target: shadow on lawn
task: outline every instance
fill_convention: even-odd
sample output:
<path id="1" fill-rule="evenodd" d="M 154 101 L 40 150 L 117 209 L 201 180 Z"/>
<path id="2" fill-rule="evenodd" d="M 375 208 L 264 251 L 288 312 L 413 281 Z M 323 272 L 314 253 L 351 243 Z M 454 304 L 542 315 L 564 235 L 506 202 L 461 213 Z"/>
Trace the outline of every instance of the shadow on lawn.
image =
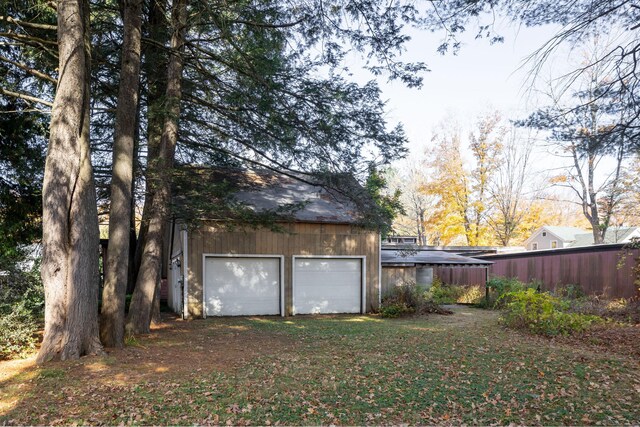
<path id="1" fill-rule="evenodd" d="M 131 403 L 122 397 L 137 394 L 139 385 L 147 393 L 158 393 L 180 386 L 186 386 L 205 375 L 227 372 L 245 364 L 259 355 L 266 355 L 286 351 L 291 341 L 287 336 L 277 335 L 252 327 L 252 322 L 238 319 L 210 321 L 186 321 L 172 319 L 152 328 L 151 334 L 139 337 L 135 345 L 127 346 L 123 349 L 107 349 L 108 356 L 89 356 L 73 361 L 51 362 L 40 368 L 35 363 L 35 355 L 28 359 L 0 362 L 0 425 L 11 424 L 67 424 L 72 420 L 81 420 L 87 424 L 111 423 L 101 415 L 115 410 L 113 405 L 123 408 Z"/>

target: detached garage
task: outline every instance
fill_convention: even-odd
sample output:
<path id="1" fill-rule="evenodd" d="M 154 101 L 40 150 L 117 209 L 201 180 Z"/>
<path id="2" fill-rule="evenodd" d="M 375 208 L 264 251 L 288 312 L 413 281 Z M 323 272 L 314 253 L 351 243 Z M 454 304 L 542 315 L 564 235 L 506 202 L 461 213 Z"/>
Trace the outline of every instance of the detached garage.
<path id="1" fill-rule="evenodd" d="M 200 222 L 199 227 L 188 229 L 178 220 L 172 223 L 169 254 L 169 306 L 185 317 L 272 315 L 286 316 L 291 315 L 334 313 L 364 313 L 378 308 L 380 295 L 380 238 L 378 232 L 358 227 L 358 216 L 346 200 L 322 187 L 309 184 L 296 179 L 261 171 L 234 171 L 234 179 L 243 180 L 241 190 L 235 193 L 235 197 L 257 210 L 275 210 L 284 204 L 300 203 L 302 207 L 286 220 L 278 223 L 279 232 L 264 228 L 242 229 L 230 229 L 223 223 L 213 220 Z"/>

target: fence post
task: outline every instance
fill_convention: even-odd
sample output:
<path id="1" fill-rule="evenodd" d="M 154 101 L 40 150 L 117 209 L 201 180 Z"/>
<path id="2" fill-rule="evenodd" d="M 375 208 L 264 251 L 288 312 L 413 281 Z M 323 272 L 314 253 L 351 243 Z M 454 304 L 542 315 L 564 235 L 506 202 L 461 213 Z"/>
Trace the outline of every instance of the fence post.
<path id="1" fill-rule="evenodd" d="M 489 268 L 487 267 L 485 267 L 485 301 L 488 307 L 489 301 L 489 293 L 488 278 L 488 274 Z"/>

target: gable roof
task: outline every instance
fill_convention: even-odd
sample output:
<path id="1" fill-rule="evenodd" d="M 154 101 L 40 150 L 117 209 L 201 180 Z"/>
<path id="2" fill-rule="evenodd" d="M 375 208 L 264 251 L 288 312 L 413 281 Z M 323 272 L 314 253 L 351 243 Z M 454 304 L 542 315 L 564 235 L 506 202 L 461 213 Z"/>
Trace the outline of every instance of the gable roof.
<path id="1" fill-rule="evenodd" d="M 635 232 L 640 229 L 639 227 L 609 227 L 605 233 L 604 244 L 620 243 L 624 243 L 628 237 L 629 237 Z M 575 241 L 569 246 L 572 247 L 588 246 L 594 244 L 593 234 L 590 232 L 575 235 Z"/>
<path id="2" fill-rule="evenodd" d="M 292 177 L 273 173 L 249 171 L 247 176 L 254 179 L 253 184 L 235 193 L 236 200 L 243 202 L 256 211 L 275 210 L 284 205 L 299 203 L 304 205 L 293 213 L 294 220 L 305 222 L 334 223 L 356 223 L 358 219 L 355 208 L 347 199 L 336 192 Z"/>
<path id="3" fill-rule="evenodd" d="M 531 234 L 531 236 L 522 243 L 525 247 L 532 241 L 537 237 L 544 231 L 550 232 L 552 234 L 560 240 L 564 242 L 570 242 L 575 240 L 575 235 L 585 233 L 588 231 L 575 227 L 551 226 L 542 226 Z"/>
<path id="4" fill-rule="evenodd" d="M 190 167 L 184 169 L 189 176 L 191 180 L 196 179 L 203 183 L 223 183 L 227 184 L 226 192 L 230 199 L 241 203 L 256 213 L 279 212 L 286 207 L 291 208 L 281 214 L 289 220 L 304 222 L 346 224 L 353 224 L 358 222 L 360 217 L 356 208 L 350 200 L 339 192 L 311 182 L 313 177 L 297 177 L 282 174 L 267 170 L 224 168 Z M 190 203 L 189 197 L 177 191 L 174 194 L 174 203 Z M 208 190 L 204 187 L 200 192 L 199 196 L 203 196 Z M 212 194 L 209 200 L 215 200 L 216 195 Z"/>
<path id="5" fill-rule="evenodd" d="M 588 231 L 577 227 L 553 226 L 544 226 L 543 229 L 545 229 L 564 241 L 572 241 L 576 239 L 576 235 L 588 233 Z"/>

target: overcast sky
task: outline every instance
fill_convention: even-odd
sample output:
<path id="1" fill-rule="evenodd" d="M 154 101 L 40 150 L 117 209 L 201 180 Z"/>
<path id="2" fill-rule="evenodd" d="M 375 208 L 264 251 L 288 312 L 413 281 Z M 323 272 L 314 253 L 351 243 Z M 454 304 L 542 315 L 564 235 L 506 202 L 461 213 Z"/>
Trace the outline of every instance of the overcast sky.
<path id="1" fill-rule="evenodd" d="M 473 30 L 463 36 L 464 43 L 457 56 L 452 54 L 440 55 L 436 50 L 441 38 L 441 34 L 419 31 L 411 31 L 412 39 L 408 45 L 404 60 L 409 61 L 423 61 L 431 71 L 425 74 L 423 88 L 407 88 L 400 82 L 387 82 L 383 77 L 377 78 L 382 90 L 382 98 L 388 101 L 388 119 L 390 124 L 403 123 L 408 139 L 412 157 L 421 155 L 431 138 L 434 127 L 448 115 L 455 115 L 462 125 L 473 123 L 478 115 L 491 109 L 499 109 L 509 118 L 522 117 L 534 109 L 539 99 L 531 98 L 527 78 L 531 69 L 530 64 L 523 64 L 526 58 L 553 36 L 558 28 L 554 26 L 530 28 L 503 25 L 498 25 L 499 33 L 505 37 L 505 42 L 492 45 L 485 39 L 475 40 Z M 563 64 L 568 63 L 561 58 L 549 63 L 542 78 L 547 78 L 550 69 L 560 72 Z M 363 81 L 374 78 L 368 73 L 355 73 L 358 80 Z"/>

